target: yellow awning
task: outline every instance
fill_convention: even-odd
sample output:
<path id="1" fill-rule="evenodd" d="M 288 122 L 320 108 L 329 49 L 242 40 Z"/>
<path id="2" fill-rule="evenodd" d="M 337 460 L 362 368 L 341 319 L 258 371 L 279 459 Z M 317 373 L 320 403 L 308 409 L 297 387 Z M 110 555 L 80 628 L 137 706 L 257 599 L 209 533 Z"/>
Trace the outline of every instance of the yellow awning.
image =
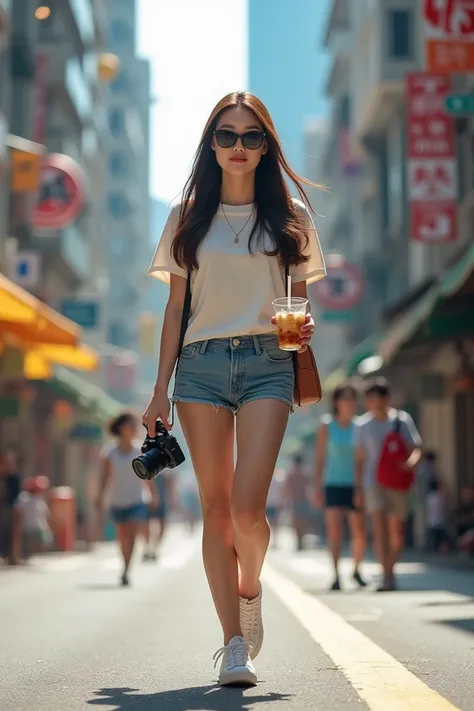
<path id="1" fill-rule="evenodd" d="M 4 276 L 0 274 L 0 335 L 2 332 L 12 335 L 25 342 L 71 346 L 77 346 L 81 333 L 80 327 L 51 308 Z"/>
<path id="2" fill-rule="evenodd" d="M 31 351 L 25 354 L 24 367 L 24 377 L 29 380 L 48 380 L 52 375 L 52 368 L 49 362 L 42 357 L 36 351 Z"/>
<path id="3" fill-rule="evenodd" d="M 32 349 L 30 352 L 55 365 L 59 365 L 77 370 L 86 371 L 93 371 L 98 369 L 100 356 L 97 351 L 84 344 L 81 344 L 75 347 L 55 345 L 41 345 Z"/>

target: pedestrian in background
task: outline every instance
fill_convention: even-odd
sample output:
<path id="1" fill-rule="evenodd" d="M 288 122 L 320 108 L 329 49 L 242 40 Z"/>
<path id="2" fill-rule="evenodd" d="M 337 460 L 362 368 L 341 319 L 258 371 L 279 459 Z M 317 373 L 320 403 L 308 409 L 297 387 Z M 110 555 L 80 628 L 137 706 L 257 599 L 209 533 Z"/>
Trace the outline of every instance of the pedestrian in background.
<path id="1" fill-rule="evenodd" d="M 144 482 L 133 474 L 132 460 L 141 454 L 141 444 L 137 439 L 137 420 L 132 413 L 124 412 L 112 421 L 109 428 L 110 435 L 116 440 L 111 444 L 107 444 L 103 449 L 100 456 L 102 465 L 99 483 L 99 491 L 96 504 L 99 515 L 104 511 L 107 493 L 109 497 L 110 513 L 116 527 L 118 540 L 123 561 L 123 570 L 120 581 L 122 586 L 129 586 L 129 568 L 140 526 L 148 519 L 148 506 L 153 503 L 156 507 L 158 503 L 155 489 L 150 482 Z"/>
<path id="2" fill-rule="evenodd" d="M 26 479 L 23 490 L 18 497 L 16 508 L 20 515 L 22 524 L 24 557 L 28 559 L 33 555 L 41 554 L 51 548 L 53 544 L 53 533 L 52 529 L 53 521 L 52 515 L 46 499 L 50 484 L 49 479 L 44 476 L 37 476 Z"/>
<path id="3" fill-rule="evenodd" d="M 266 508 L 266 513 L 271 532 L 271 541 L 272 547 L 277 548 L 277 537 L 282 509 L 284 504 L 285 471 L 281 468 L 276 469 L 271 482 L 268 494 Z"/>
<path id="4" fill-rule="evenodd" d="M 143 557 L 144 561 L 155 561 L 157 560 L 168 525 L 170 512 L 176 508 L 175 497 L 175 482 L 172 474 L 164 470 L 160 474 L 151 484 L 156 490 L 157 505 L 150 503 L 148 511 L 148 520 L 146 528 L 145 549 Z"/>
<path id="5" fill-rule="evenodd" d="M 426 499 L 426 516 L 428 547 L 428 551 L 436 553 L 445 553 L 449 551 L 449 538 L 447 529 L 448 509 L 448 502 L 446 490 L 439 479 L 432 479 Z"/>
<path id="6" fill-rule="evenodd" d="M 355 480 L 356 484 L 355 499 L 356 506 L 361 512 L 364 508 L 371 518 L 375 552 L 383 570 L 383 579 L 377 590 L 381 592 L 397 590 L 394 569 L 404 548 L 405 525 L 409 512 L 409 497 L 410 485 L 405 489 L 405 481 L 412 481 L 411 472 L 421 458 L 421 438 L 410 415 L 406 412 L 390 407 L 390 388 L 386 378 L 379 378 L 367 386 L 365 393 L 367 413 L 357 420 L 355 434 L 356 450 Z M 387 475 L 393 473 L 395 479 L 391 486 L 387 485 Z M 402 461 L 398 455 L 403 449 Z M 403 478 L 403 485 L 398 481 Z"/>
<path id="7" fill-rule="evenodd" d="M 304 548 L 304 541 L 305 537 L 308 532 L 310 516 L 310 503 L 309 492 L 310 476 L 302 454 L 298 453 L 293 456 L 292 464 L 286 475 L 285 482 L 285 499 L 290 510 L 291 524 L 295 537 L 296 550 L 301 552 Z"/>
<path id="8" fill-rule="evenodd" d="M 322 417 L 316 440 L 316 465 L 315 498 L 316 506 L 324 508 L 328 543 L 333 562 L 335 576 L 330 590 L 337 591 L 341 589 L 339 562 L 344 535 L 344 519 L 349 525 L 352 552 L 354 564 L 353 579 L 361 587 L 367 586 L 359 570 L 365 551 L 366 543 L 363 513 L 354 506 L 355 492 L 355 417 L 357 406 L 357 390 L 351 385 L 340 385 L 332 394 L 333 413 Z"/>
<path id="9" fill-rule="evenodd" d="M 253 661 L 261 649 L 263 638 L 260 574 L 271 536 L 265 513 L 268 491 L 293 402 L 294 374 L 292 354 L 278 348 L 272 300 L 285 296 L 286 268 L 293 280 L 292 296 L 307 298 L 306 285 L 326 275 L 324 262 L 301 180 L 286 163 L 272 119 L 262 102 L 248 92 L 235 92 L 220 100 L 207 122 L 181 204 L 171 211 L 149 272 L 171 286 L 163 323 L 159 369 L 155 390 L 143 418 L 152 435 L 157 417 L 168 427 L 170 408 L 168 388 L 177 359 L 185 294 L 191 292 L 190 316 L 178 365 L 173 396 L 199 484 L 204 523 L 203 548 L 205 569 L 224 636 L 224 646 L 215 654 L 216 664 L 221 659 L 220 684 L 256 684 L 257 679 Z M 296 335 L 298 348 L 306 350 L 315 326 L 309 313 Z M 304 202 L 292 199 L 285 178 L 292 180 Z M 236 433 L 237 461 L 234 466 L 234 440 Z"/>
<path id="10" fill-rule="evenodd" d="M 21 547 L 21 517 L 16 506 L 17 501 L 22 489 L 20 467 L 18 454 L 13 447 L 7 447 L 0 455 L 0 557 L 5 559 L 12 566 L 19 562 Z"/>

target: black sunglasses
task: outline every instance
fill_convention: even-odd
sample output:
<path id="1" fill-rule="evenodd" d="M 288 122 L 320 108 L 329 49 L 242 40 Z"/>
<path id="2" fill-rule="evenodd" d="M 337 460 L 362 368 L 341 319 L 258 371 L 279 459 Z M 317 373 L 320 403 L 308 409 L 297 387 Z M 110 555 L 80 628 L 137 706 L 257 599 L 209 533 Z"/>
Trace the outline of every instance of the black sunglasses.
<path id="1" fill-rule="evenodd" d="M 228 129 L 218 129 L 213 132 L 217 143 L 221 148 L 229 148 L 234 146 L 239 138 L 240 138 L 244 147 L 250 150 L 255 150 L 261 147 L 266 136 L 265 132 L 258 130 L 251 130 L 244 133 L 240 134 Z"/>

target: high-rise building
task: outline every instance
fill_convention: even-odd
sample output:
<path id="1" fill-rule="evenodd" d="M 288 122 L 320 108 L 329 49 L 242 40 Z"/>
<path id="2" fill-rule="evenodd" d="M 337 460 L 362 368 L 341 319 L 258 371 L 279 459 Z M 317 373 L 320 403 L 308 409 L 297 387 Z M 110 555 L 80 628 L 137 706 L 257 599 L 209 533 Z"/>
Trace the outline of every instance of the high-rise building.
<path id="1" fill-rule="evenodd" d="M 150 67 L 147 61 L 137 56 L 136 37 L 137 10 L 135 0 L 112 0 L 109 4 L 109 29 L 110 47 L 120 60 L 121 69 L 114 82 L 110 85 L 107 116 L 109 132 L 107 197 L 108 271 L 109 287 L 107 303 L 107 339 L 110 345 L 121 350 L 110 350 L 105 367 L 106 386 L 113 394 L 124 401 L 130 402 L 133 398 L 138 376 L 139 359 L 141 296 L 148 252 L 149 228 L 149 147 Z"/>
<path id="2" fill-rule="evenodd" d="M 324 49 L 318 49 L 314 31 L 323 28 L 329 0 L 249 0 L 248 19 L 249 90 L 257 95 L 267 106 L 273 118 L 282 141 L 286 156 L 297 171 L 302 171 L 304 166 L 303 132 L 305 120 L 310 116 L 323 114 L 326 110 L 326 101 L 320 84 L 325 74 L 327 62 Z"/>

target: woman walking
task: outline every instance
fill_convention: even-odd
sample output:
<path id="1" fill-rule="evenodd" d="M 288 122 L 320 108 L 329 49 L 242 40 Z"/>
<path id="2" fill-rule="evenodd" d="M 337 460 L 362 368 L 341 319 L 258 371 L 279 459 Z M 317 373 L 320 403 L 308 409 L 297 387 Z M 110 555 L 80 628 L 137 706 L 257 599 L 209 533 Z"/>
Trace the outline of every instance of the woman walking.
<path id="1" fill-rule="evenodd" d="M 178 354 L 181 318 L 189 273 L 191 277 L 191 313 L 176 376 L 174 398 L 198 482 L 203 514 L 203 554 L 206 573 L 223 632 L 224 646 L 215 654 L 216 664 L 222 658 L 219 680 L 221 684 L 256 684 L 257 678 L 252 660 L 259 654 L 263 639 L 260 574 L 271 535 L 265 513 L 269 487 L 293 402 L 294 378 L 292 355 L 279 349 L 273 319 L 272 300 L 285 295 L 285 267 L 293 280 L 293 296 L 306 297 L 306 284 L 325 276 L 325 267 L 315 229 L 305 203 L 291 199 L 284 175 L 293 181 L 302 199 L 307 202 L 300 180 L 286 162 L 271 117 L 261 101 L 247 92 L 231 93 L 218 103 L 207 122 L 181 204 L 172 210 L 153 260 L 149 273 L 171 285 L 163 324 L 158 378 L 143 420 L 152 433 L 159 417 L 167 427 L 170 409 L 168 387 Z M 300 333 L 300 349 L 307 349 L 315 326 L 309 313 Z M 234 465 L 234 433 L 237 441 L 237 459 Z"/>
<path id="2" fill-rule="evenodd" d="M 316 506 L 325 508 L 325 519 L 329 546 L 334 566 L 335 578 L 330 590 L 336 591 L 341 589 L 339 569 L 339 562 L 344 533 L 344 517 L 348 521 L 350 532 L 354 565 L 353 578 L 360 587 L 367 585 L 360 574 L 359 567 L 365 552 L 365 536 L 363 514 L 354 508 L 355 458 L 355 416 L 357 404 L 357 392 L 351 385 L 344 385 L 335 389 L 332 397 L 333 415 L 328 415 L 323 418 L 318 432 L 316 446 Z"/>
<path id="3" fill-rule="evenodd" d="M 124 566 L 120 581 L 122 586 L 128 586 L 130 581 L 128 573 L 137 535 L 148 515 L 148 504 L 156 507 L 158 502 L 155 488 L 148 482 L 144 482 L 135 475 L 132 468 L 132 460 L 141 453 L 140 444 L 136 439 L 137 433 L 137 420 L 132 413 L 125 412 L 119 415 L 111 424 L 109 430 L 111 435 L 115 438 L 115 442 L 104 447 L 101 454 L 102 467 L 97 502 L 98 513 L 103 513 L 106 495 L 110 495 L 109 503 L 111 516 L 115 524 Z"/>

